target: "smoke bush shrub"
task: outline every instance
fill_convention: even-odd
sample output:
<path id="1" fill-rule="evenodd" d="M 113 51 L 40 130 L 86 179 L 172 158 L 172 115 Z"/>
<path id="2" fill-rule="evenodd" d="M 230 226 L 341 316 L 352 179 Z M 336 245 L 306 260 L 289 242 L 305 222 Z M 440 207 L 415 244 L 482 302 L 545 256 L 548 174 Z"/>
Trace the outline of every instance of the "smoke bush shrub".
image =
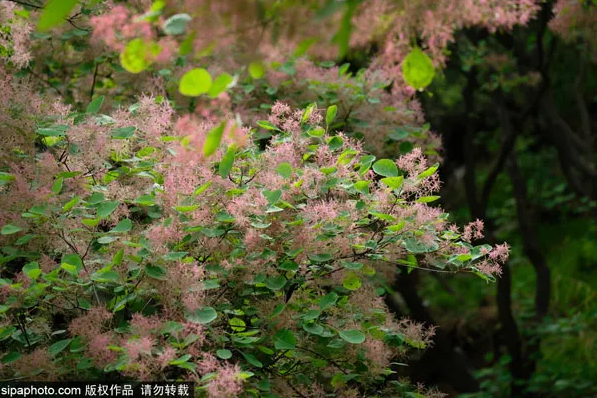
<path id="1" fill-rule="evenodd" d="M 43 11 L 27 10 L 11 2 L 0 3 L 0 86 L 5 100 L 0 105 L 0 127 L 4 145 L 0 153 L 0 378 L 36 380 L 74 379 L 195 380 L 201 397 L 440 396 L 395 375 L 410 351 L 429 347 L 434 329 L 392 315 L 383 301 L 398 273 L 418 268 L 436 272 L 469 272 L 491 281 L 507 258 L 508 246 L 473 245 L 483 235 L 481 220 L 459 229 L 435 203 L 439 189 L 437 139 L 430 133 L 412 91 L 396 71 L 409 49 L 410 30 L 422 36 L 435 65 L 444 63 L 443 51 L 456 28 L 476 24 L 507 28 L 526 21 L 535 11 L 534 2 L 507 1 L 502 13 L 494 13 L 500 2 L 488 1 L 465 14 L 443 12 L 462 8 L 469 1 L 437 1 L 432 9 L 404 3 L 410 16 L 399 12 L 394 2 L 338 2 L 333 10 L 320 9 L 318 2 L 267 7 L 258 14 L 244 2 L 141 2 L 74 2 L 68 22 L 49 34 Z M 313 54 L 330 59 L 328 40 L 333 36 L 336 46 L 379 44 L 381 57 L 359 73 L 302 58 L 311 44 Z M 453 19 L 423 27 L 420 21 L 436 20 L 438 13 Z M 388 10 L 387 17 L 369 23 L 375 10 Z M 310 43 L 313 30 L 324 40 Z M 400 152 L 398 159 L 377 158 Z M 44 32 L 31 33 L 36 23 Z"/>
<path id="2" fill-rule="evenodd" d="M 37 118 L 37 140 L 44 147 L 39 153 L 13 152 L 11 167 L 2 173 L 2 226 L 1 333 L 3 351 L 1 374 L 6 378 L 56 379 L 97 377 L 100 372 L 113 372 L 121 377 L 145 380 L 163 377 L 197 381 L 207 396 L 235 396 L 243 391 L 250 396 L 289 396 L 300 390 L 303 396 L 321 396 L 325 391 L 348 397 L 366 390 L 383 397 L 406 386 L 390 379 L 392 361 L 405 355 L 408 348 L 425 348 L 434 332 L 406 320 L 395 320 L 383 303 L 384 288 L 396 274 L 396 267 L 418 267 L 441 271 L 473 272 L 491 279 L 508 249 L 470 245 L 470 240 L 480 236 L 481 225 L 469 225 L 461 234 L 455 226 L 449 226 L 441 209 L 429 205 L 439 187 L 436 165 L 429 165 L 419 149 L 394 161 L 364 153 L 360 143 L 341 134 L 330 136 L 325 128 L 333 119 L 333 109 L 321 111 L 314 104 L 303 111 L 276 102 L 269 120 L 257 123 L 274 135 L 263 151 L 246 139 L 250 131 L 229 122 L 214 126 L 186 116 L 174 119 L 169 104 L 144 96 L 138 103 L 107 115 L 100 113 L 101 100 L 91 104 L 83 114 L 63 108 L 61 114 Z M 206 150 L 213 145 L 214 156 L 206 157 Z M 223 146 L 214 137 L 223 136 Z"/>

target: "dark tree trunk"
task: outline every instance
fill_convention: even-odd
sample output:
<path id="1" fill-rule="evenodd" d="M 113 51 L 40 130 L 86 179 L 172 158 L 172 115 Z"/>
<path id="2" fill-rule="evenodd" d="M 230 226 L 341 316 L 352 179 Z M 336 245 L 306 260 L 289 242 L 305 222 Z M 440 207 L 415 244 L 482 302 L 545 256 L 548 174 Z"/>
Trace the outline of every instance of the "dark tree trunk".
<path id="1" fill-rule="evenodd" d="M 424 359 L 426 368 L 430 373 L 436 374 L 441 381 L 451 385 L 458 393 L 467 393 L 479 391 L 479 383 L 472 375 L 467 366 L 467 361 L 464 355 L 454 349 L 446 332 L 438 328 L 434 337 L 433 347 L 426 351 Z M 417 291 L 417 285 L 416 270 L 411 273 L 402 273 L 399 277 L 394 287 L 403 298 L 410 312 L 410 318 L 416 321 L 425 323 L 428 327 L 436 324 L 430 313 L 424 305 L 422 300 Z M 388 303 L 390 308 L 396 307 L 396 303 Z"/>

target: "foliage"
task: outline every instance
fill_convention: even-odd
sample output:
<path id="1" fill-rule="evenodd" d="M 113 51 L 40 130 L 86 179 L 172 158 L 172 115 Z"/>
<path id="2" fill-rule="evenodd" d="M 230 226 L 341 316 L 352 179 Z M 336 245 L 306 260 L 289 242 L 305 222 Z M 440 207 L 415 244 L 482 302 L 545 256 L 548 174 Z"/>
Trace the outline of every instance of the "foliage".
<path id="1" fill-rule="evenodd" d="M 471 273 L 492 282 L 508 257 L 509 245 L 473 244 L 483 237 L 484 222 L 477 220 L 459 229 L 436 204 L 440 185 L 438 170 L 442 155 L 439 140 L 426 122 L 416 93 L 443 79 L 449 45 L 462 28 L 481 27 L 492 33 L 528 23 L 541 7 L 532 0 L 334 1 L 281 2 L 277 1 L 52 1 L 27 4 L 0 2 L 0 88 L 7 99 L 0 107 L 3 148 L 0 152 L 0 374 L 7 379 L 94 379 L 108 375 L 113 378 L 195 380 L 201 397 L 440 396 L 436 391 L 413 385 L 401 376 L 400 367 L 411 351 L 432 346 L 434 327 L 399 318 L 388 306 L 399 274 L 417 269 L 443 275 Z M 481 89 L 486 97 L 505 91 L 518 94 L 539 84 L 539 73 L 518 71 L 510 59 L 464 39 L 456 42 L 463 71 L 475 70 L 488 79 Z M 588 39 L 594 11 L 559 1 L 551 28 L 571 43 Z M 551 192 L 539 200 L 556 206 L 570 199 Z M 349 62 L 356 48 L 367 59 L 361 66 Z M 547 337 L 553 329 L 534 330 Z"/>
<path id="2" fill-rule="evenodd" d="M 419 150 L 394 161 L 363 154 L 358 143 L 341 135 L 329 136 L 318 124 L 324 119 L 315 106 L 296 112 L 281 104 L 274 105 L 270 126 L 276 133 L 266 151 L 243 142 L 242 132 L 235 125 L 208 126 L 184 117 L 169 126 L 169 106 L 146 97 L 140 103 L 105 116 L 90 104 L 85 113 L 67 111 L 38 122 L 37 137 L 60 137 L 40 154 L 21 157 L 5 174 L 13 181 L 4 186 L 3 208 L 7 211 L 3 231 L 3 336 L 8 337 L 3 372 L 20 377 L 86 377 L 101 371 L 142 379 L 163 374 L 197 380 L 208 393 L 269 390 L 283 396 L 298 386 L 349 391 L 355 388 L 381 392 L 394 387 L 383 380 L 390 372 L 391 356 L 401 354 L 407 346 L 424 347 L 431 332 L 417 332 L 407 321 L 395 322 L 378 297 L 387 281 L 379 277 L 399 264 L 480 273 L 498 270 L 491 264 L 503 260 L 504 250 L 469 245 L 470 231 L 460 237 L 455 227 L 448 232 L 442 212 L 425 204 L 437 185 L 436 167 L 428 168 Z M 231 152 L 206 159 L 201 150 L 219 128 Z M 22 195 L 23 185 L 38 187 L 27 202 L 13 200 Z M 383 176 L 402 174 L 399 184 L 376 178 L 371 168 Z M 359 192 L 354 185 L 368 181 L 369 192 Z M 92 142 L 95 150 L 84 150 Z M 149 130 L 161 124 L 161 131 Z"/>

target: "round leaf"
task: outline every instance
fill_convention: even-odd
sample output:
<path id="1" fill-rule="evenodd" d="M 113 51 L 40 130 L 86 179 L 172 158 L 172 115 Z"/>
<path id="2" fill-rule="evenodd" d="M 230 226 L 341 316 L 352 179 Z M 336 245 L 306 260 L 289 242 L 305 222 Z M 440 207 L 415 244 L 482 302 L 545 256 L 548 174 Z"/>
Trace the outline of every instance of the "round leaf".
<path id="1" fill-rule="evenodd" d="M 39 31 L 46 31 L 57 25 L 62 24 L 77 3 L 77 0 L 50 0 L 43 8 L 43 10 L 39 18 L 37 27 Z"/>
<path id="2" fill-rule="evenodd" d="M 177 14 L 167 19 L 164 23 L 163 28 L 164 32 L 168 35 L 180 35 L 185 33 L 187 25 L 193 19 L 188 14 L 182 13 L 184 14 Z"/>
<path id="3" fill-rule="evenodd" d="M 252 78 L 256 79 L 260 79 L 265 73 L 265 68 L 262 62 L 251 62 L 249 66 L 249 72 Z"/>
<path id="4" fill-rule="evenodd" d="M 296 338 L 292 332 L 288 329 L 284 329 L 278 331 L 274 336 L 274 344 L 275 348 L 280 350 L 295 349 L 297 342 Z"/>
<path id="5" fill-rule="evenodd" d="M 212 84 L 212 80 L 211 76 L 208 71 L 202 68 L 197 68 L 191 70 L 184 74 L 180 81 L 179 88 L 180 93 L 186 96 L 195 97 L 208 92 Z"/>
<path id="6" fill-rule="evenodd" d="M 352 344 L 360 344 L 364 342 L 365 340 L 365 334 L 364 334 L 360 331 L 355 329 L 351 329 L 351 330 L 342 331 L 341 330 L 339 334 L 342 339 Z"/>
<path id="7" fill-rule="evenodd" d="M 398 176 L 398 169 L 396 165 L 392 160 L 388 159 L 381 159 L 373 164 L 373 168 L 374 172 L 381 176 L 388 177 L 394 177 Z"/>
<path id="8" fill-rule="evenodd" d="M 208 95 L 213 98 L 217 97 L 220 94 L 225 91 L 230 87 L 234 85 L 234 78 L 229 73 L 224 72 L 217 77 L 213 82 L 208 92 Z"/>
<path id="9" fill-rule="evenodd" d="M 224 359 L 229 359 L 232 357 L 232 353 L 230 350 L 224 349 L 220 349 L 216 351 L 216 354 L 219 358 Z"/>
<path id="10" fill-rule="evenodd" d="M 124 50 L 120 55 L 120 63 L 124 69 L 131 73 L 140 73 L 149 67 L 154 56 L 158 55 L 162 48 L 155 43 L 146 43 L 143 39 L 138 38 L 129 42 L 126 46 Z"/>
<path id="11" fill-rule="evenodd" d="M 432 61 L 421 49 L 417 47 L 412 50 L 403 61 L 402 70 L 403 76 L 406 82 L 415 89 L 421 89 L 427 87 L 433 80 L 435 72 Z"/>
<path id="12" fill-rule="evenodd" d="M 342 282 L 344 287 L 349 290 L 356 290 L 360 288 L 361 286 L 361 281 L 357 274 L 355 272 L 351 271 L 352 272 L 348 272 Z"/>
<path id="13" fill-rule="evenodd" d="M 193 323 L 206 324 L 211 322 L 217 318 L 217 314 L 216 310 L 212 307 L 207 306 L 201 309 L 198 309 L 191 313 L 187 315 L 187 319 Z"/>

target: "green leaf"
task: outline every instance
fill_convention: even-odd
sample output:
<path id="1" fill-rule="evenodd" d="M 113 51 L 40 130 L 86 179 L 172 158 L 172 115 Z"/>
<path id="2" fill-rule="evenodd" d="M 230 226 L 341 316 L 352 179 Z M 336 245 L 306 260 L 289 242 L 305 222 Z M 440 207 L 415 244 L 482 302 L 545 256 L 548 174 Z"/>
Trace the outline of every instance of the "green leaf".
<path id="1" fill-rule="evenodd" d="M 277 305 L 276 306 L 273 311 L 271 315 L 270 314 L 270 318 L 273 318 L 280 314 L 285 308 L 286 307 L 285 304 L 281 304 L 281 303 Z"/>
<path id="2" fill-rule="evenodd" d="M 103 193 L 99 192 L 95 192 L 87 199 L 87 203 L 92 205 L 94 204 L 98 204 L 105 200 L 105 196 Z"/>
<path id="3" fill-rule="evenodd" d="M 439 163 L 436 163 L 436 164 L 430 167 L 421 173 L 417 176 L 417 179 L 423 179 L 428 177 L 434 174 L 437 170 L 439 166 Z"/>
<path id="4" fill-rule="evenodd" d="M 368 195 L 369 193 L 369 187 L 370 183 L 367 181 L 356 181 L 358 182 L 354 183 L 354 188 L 359 192 L 365 195 Z"/>
<path id="5" fill-rule="evenodd" d="M 324 329 L 322 325 L 318 323 L 303 323 L 303 330 L 311 334 L 317 335 L 321 335 L 324 331 Z"/>
<path id="6" fill-rule="evenodd" d="M 402 185 L 404 180 L 404 176 L 399 176 L 397 177 L 388 177 L 381 179 L 381 183 L 382 182 L 391 188 L 395 189 L 399 189 Z"/>
<path id="7" fill-rule="evenodd" d="M 398 169 L 394 161 L 387 159 L 380 159 L 373 164 L 373 168 L 374 172 L 381 176 L 388 177 L 394 177 L 398 176 Z"/>
<path id="8" fill-rule="evenodd" d="M 260 361 L 253 355 L 249 353 L 245 353 L 243 352 L 242 354 L 249 364 L 250 364 L 256 367 L 261 368 L 263 367 L 263 363 Z"/>
<path id="9" fill-rule="evenodd" d="M 329 128 L 329 126 L 335 119 L 337 114 L 337 109 L 338 109 L 336 105 L 331 105 L 333 106 L 328 107 L 326 114 L 326 124 Z"/>
<path id="10" fill-rule="evenodd" d="M 340 337 L 344 340 L 352 344 L 360 344 L 364 342 L 366 336 L 361 331 L 354 329 L 350 329 L 352 330 L 340 331 L 339 333 Z"/>
<path id="11" fill-rule="evenodd" d="M 2 229 L 0 232 L 1 235 L 9 235 L 14 234 L 18 232 L 23 231 L 23 228 L 10 224 L 6 224 Z"/>
<path id="12" fill-rule="evenodd" d="M 316 108 L 316 104 L 314 103 L 310 103 L 305 109 L 302 116 L 301 123 L 305 123 L 310 117 L 313 112 Z"/>
<path id="13" fill-rule="evenodd" d="M 419 47 L 415 47 L 405 58 L 402 65 L 402 70 L 403 76 L 407 84 L 418 90 L 427 87 L 432 82 L 435 72 L 433 64 L 430 58 Z"/>
<path id="14" fill-rule="evenodd" d="M 64 22 L 64 19 L 68 17 L 71 11 L 77 3 L 77 0 L 50 0 L 44 7 L 38 20 L 37 29 L 42 32 L 46 31 Z"/>
<path id="15" fill-rule="evenodd" d="M 329 127 L 330 123 L 331 125 L 335 118 L 336 120 L 336 115 L 338 112 L 338 106 L 334 105 L 333 105 L 329 107 L 325 115 L 325 124 Z"/>
<path id="16" fill-rule="evenodd" d="M 249 72 L 249 73 L 253 79 L 259 79 L 264 76 L 265 72 L 265 67 L 262 62 L 258 61 L 256 61 L 250 63 L 248 68 Z"/>
<path id="17" fill-rule="evenodd" d="M 217 97 L 220 94 L 225 91 L 229 88 L 234 85 L 234 78 L 229 73 L 224 72 L 217 77 L 213 82 L 208 92 L 208 95 L 213 98 Z"/>
<path id="18" fill-rule="evenodd" d="M 263 196 L 267 199 L 270 204 L 274 204 L 278 202 L 281 198 L 282 194 L 282 191 L 278 189 L 278 190 L 271 191 L 269 190 L 265 190 L 262 192 Z"/>
<path id="19" fill-rule="evenodd" d="M 213 182 L 211 180 L 197 188 L 194 192 L 193 195 L 196 196 L 206 191 Z"/>
<path id="20" fill-rule="evenodd" d="M 112 132 L 111 138 L 116 139 L 127 139 L 133 136 L 136 130 L 136 126 L 127 126 L 129 127 L 125 127 L 117 128 L 113 129 Z"/>
<path id="21" fill-rule="evenodd" d="M 346 5 L 346 9 L 342 17 L 340 22 L 340 26 L 337 32 L 333 37 L 332 41 L 338 45 L 338 59 L 344 58 L 348 51 L 349 47 L 350 36 L 352 32 L 353 25 L 352 24 L 352 19 L 357 7 L 360 2 L 353 0 L 349 0 L 343 3 Z"/>
<path id="22" fill-rule="evenodd" d="M 1 363 L 4 365 L 11 363 L 16 361 L 22 357 L 21 353 L 13 351 L 14 352 L 10 352 L 3 356 L 0 362 Z"/>
<path id="23" fill-rule="evenodd" d="M 316 319 L 321 315 L 321 311 L 319 310 L 310 310 L 301 316 L 304 321 L 311 321 Z"/>
<path id="24" fill-rule="evenodd" d="M 279 175 L 286 179 L 290 178 L 290 177 L 292 174 L 292 166 L 288 163 L 282 163 L 278 165 L 278 169 L 277 170 Z"/>
<path id="25" fill-rule="evenodd" d="M 283 350 L 287 350 L 296 348 L 297 340 L 292 331 L 287 329 L 283 329 L 278 331 L 273 337 L 274 345 L 276 349 Z"/>
<path id="26" fill-rule="evenodd" d="M 146 43 L 142 38 L 136 38 L 129 42 L 126 46 L 124 50 L 120 55 L 120 63 L 124 69 L 131 73 L 139 73 L 147 69 L 151 64 L 154 57 L 158 55 L 161 49 L 157 44 L 152 42 Z"/>
<path id="27" fill-rule="evenodd" d="M 357 274 L 352 271 L 347 273 L 342 282 L 343 286 L 347 289 L 352 291 L 357 290 L 361 287 L 361 281 Z"/>
<path id="28" fill-rule="evenodd" d="M 269 277 L 265 279 L 265 284 L 268 289 L 273 290 L 278 290 L 282 288 L 286 285 L 287 281 L 285 277 L 283 276 L 279 276 L 275 277 Z"/>
<path id="29" fill-rule="evenodd" d="M 437 250 L 438 246 L 437 242 L 433 241 L 429 244 L 421 241 L 413 237 L 405 238 L 403 243 L 405 248 L 411 253 L 416 253 L 414 254 L 422 253 L 426 253 L 431 252 Z"/>
<path id="30" fill-rule="evenodd" d="M 190 205 L 188 206 L 176 206 L 175 209 L 176 210 L 180 212 L 190 212 L 195 210 L 200 206 L 198 205 Z"/>
<path id="31" fill-rule="evenodd" d="M 105 271 L 103 272 L 98 272 L 91 275 L 91 279 L 95 281 L 102 282 L 106 282 L 110 281 L 115 282 L 119 282 L 120 280 L 120 275 L 115 271 Z"/>
<path id="32" fill-rule="evenodd" d="M 278 130 L 278 128 L 268 121 L 264 120 L 257 121 L 257 123 L 258 126 L 267 130 Z"/>
<path id="33" fill-rule="evenodd" d="M 229 147 L 226 153 L 223 157 L 218 166 L 220 176 L 225 179 L 227 178 L 234 163 L 235 159 L 236 151 L 233 147 Z"/>
<path id="34" fill-rule="evenodd" d="M 132 227 L 132 223 L 130 219 L 123 219 L 109 232 L 113 233 L 128 232 Z"/>
<path id="35" fill-rule="evenodd" d="M 54 183 L 51 188 L 52 192 L 56 194 L 57 195 L 61 192 L 63 185 L 63 178 L 58 178 Z"/>
<path id="36" fill-rule="evenodd" d="M 426 197 L 422 197 L 416 200 L 417 203 L 429 203 L 437 200 L 441 198 L 440 196 L 424 196 Z"/>
<path id="37" fill-rule="evenodd" d="M 326 253 L 322 253 L 320 254 L 314 254 L 309 256 L 309 259 L 314 262 L 320 263 L 327 262 L 333 259 L 333 258 L 332 254 Z"/>
<path id="38" fill-rule="evenodd" d="M 187 314 L 186 318 L 191 322 L 201 324 L 207 324 L 213 321 L 217 318 L 217 311 L 212 307 L 208 306 L 201 309 L 198 309 L 191 313 Z"/>
<path id="39" fill-rule="evenodd" d="M 109 244 L 119 239 L 117 238 L 119 237 L 109 236 L 103 236 L 98 239 L 97 240 L 98 243 L 103 244 Z"/>
<path id="40" fill-rule="evenodd" d="M 77 205 L 80 200 L 80 197 L 78 196 L 72 199 L 64 205 L 62 209 L 64 211 L 62 212 L 67 212 L 71 210 L 75 205 Z"/>
<path id="41" fill-rule="evenodd" d="M 104 202 L 99 205 L 97 211 L 97 217 L 101 218 L 105 218 L 107 217 L 118 207 L 119 203 L 118 201 L 107 201 L 109 202 Z"/>
<path id="42" fill-rule="evenodd" d="M 0 172 L 0 186 L 5 185 L 15 180 L 15 176 L 12 174 L 7 173 L 3 172 Z"/>
<path id="43" fill-rule="evenodd" d="M 86 111 L 87 114 L 97 114 L 102 105 L 105 97 L 103 95 L 98 97 L 97 97 L 91 101 L 89 105 L 87 106 Z"/>
<path id="44" fill-rule="evenodd" d="M 409 136 L 410 134 L 408 130 L 407 130 L 402 127 L 397 127 L 389 134 L 389 138 L 395 141 L 399 141 L 403 140 Z"/>
<path id="45" fill-rule="evenodd" d="M 342 266 L 350 270 L 358 270 L 362 268 L 364 264 L 356 262 L 341 261 Z"/>
<path id="46" fill-rule="evenodd" d="M 48 351 L 51 356 L 55 356 L 61 352 L 71 343 L 72 339 L 66 339 L 57 342 L 51 345 L 48 349 Z"/>
<path id="47" fill-rule="evenodd" d="M 212 84 L 212 80 L 211 76 L 207 70 L 203 68 L 195 68 L 185 73 L 182 77 L 179 86 L 179 92 L 185 96 L 196 97 L 200 95 L 208 92 Z"/>
<path id="48" fill-rule="evenodd" d="M 324 310 L 330 307 L 334 306 L 339 297 L 337 293 L 333 292 L 331 292 L 326 295 L 320 299 L 318 300 L 318 304 L 322 310 Z"/>
<path id="49" fill-rule="evenodd" d="M 203 152 L 206 157 L 211 156 L 218 149 L 221 142 L 225 127 L 226 123 L 227 122 L 223 122 L 213 129 L 207 134 L 203 149 Z"/>
<path id="50" fill-rule="evenodd" d="M 162 28 L 164 32 L 168 35 L 181 35 L 185 33 L 188 23 L 192 20 L 191 16 L 185 13 L 177 14 L 172 16 L 165 21 Z"/>
<path id="51" fill-rule="evenodd" d="M 298 264 L 295 262 L 291 260 L 286 260 L 277 267 L 279 269 L 285 271 L 297 271 L 298 269 Z"/>
<path id="52" fill-rule="evenodd" d="M 37 128 L 36 133 L 42 136 L 47 137 L 57 137 L 66 136 L 66 133 L 68 129 L 68 126 L 62 125 L 56 125 L 46 128 Z"/>
<path id="53" fill-rule="evenodd" d="M 216 351 L 216 354 L 219 358 L 224 359 L 229 359 L 232 357 L 232 353 L 230 350 L 224 349 L 220 349 Z"/>
<path id="54" fill-rule="evenodd" d="M 317 127 L 317 128 L 309 130 L 308 133 L 309 136 L 315 137 L 319 138 L 324 136 L 325 135 L 325 131 L 323 128 Z"/>
<path id="55" fill-rule="evenodd" d="M 190 354 L 186 354 L 182 356 L 175 360 L 173 360 L 168 363 L 171 365 L 179 365 L 189 361 L 188 360 L 192 357 L 191 356 Z"/>
<path id="56" fill-rule="evenodd" d="M 335 150 L 341 148 L 344 142 L 344 140 L 339 136 L 333 136 L 335 137 L 331 137 L 327 140 L 328 146 L 329 144 L 330 149 Z"/>
<path id="57" fill-rule="evenodd" d="M 409 153 L 413 150 L 414 146 L 413 143 L 412 143 L 408 141 L 405 141 L 400 143 L 399 148 L 401 154 L 405 154 Z"/>
<path id="58" fill-rule="evenodd" d="M 79 255 L 75 254 L 69 254 L 67 255 L 63 255 L 61 261 L 61 268 L 65 270 L 72 275 L 78 275 L 79 270 L 82 268 L 82 261 Z"/>
<path id="59" fill-rule="evenodd" d="M 161 280 L 165 279 L 167 274 L 166 270 L 162 267 L 158 265 L 149 265 L 149 264 L 145 266 L 145 271 L 148 276 L 155 279 Z"/>
<path id="60" fill-rule="evenodd" d="M 38 278 L 41 274 L 41 271 L 37 262 L 30 262 L 24 266 L 22 270 L 24 274 L 28 276 L 29 278 L 34 279 Z"/>
<path id="61" fill-rule="evenodd" d="M 124 255 L 124 248 L 122 248 L 113 256 L 112 263 L 116 265 L 121 265 Z"/>
<path id="62" fill-rule="evenodd" d="M 100 218 L 97 218 L 93 219 L 84 219 L 80 221 L 85 225 L 90 227 L 94 227 L 98 225 L 101 220 Z"/>
<path id="63" fill-rule="evenodd" d="M 255 385 L 259 390 L 264 391 L 270 391 L 271 387 L 269 380 L 265 379 L 263 379 L 258 382 Z"/>
<path id="64" fill-rule="evenodd" d="M 246 324 L 242 319 L 238 318 L 231 318 L 228 323 L 231 327 L 232 330 L 236 332 L 242 332 L 246 330 Z"/>
<path id="65" fill-rule="evenodd" d="M 14 244 L 18 246 L 23 245 L 27 243 L 32 239 L 38 237 L 40 237 L 40 235 L 27 234 L 25 235 L 20 237 Z"/>

